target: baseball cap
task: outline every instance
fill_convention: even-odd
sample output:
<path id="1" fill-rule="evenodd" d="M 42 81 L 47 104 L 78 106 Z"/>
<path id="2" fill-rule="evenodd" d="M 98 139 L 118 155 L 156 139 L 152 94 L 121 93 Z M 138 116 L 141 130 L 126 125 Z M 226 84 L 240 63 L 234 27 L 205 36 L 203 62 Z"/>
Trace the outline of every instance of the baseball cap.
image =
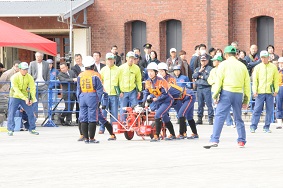
<path id="1" fill-rule="evenodd" d="M 47 59 L 46 62 L 50 64 L 53 64 L 53 60 L 51 59 Z"/>
<path id="2" fill-rule="evenodd" d="M 236 50 L 237 51 L 235 47 L 231 46 L 227 46 L 226 48 L 225 46 L 224 53 L 232 53 L 236 54 Z"/>
<path id="3" fill-rule="evenodd" d="M 214 56 L 214 58 L 210 60 L 213 61 L 221 61 L 219 62 L 223 61 L 223 58 L 220 56 L 216 56 L 218 55 Z"/>
<path id="4" fill-rule="evenodd" d="M 278 59 L 278 63 L 279 63 L 283 62 L 283 57 L 281 57 Z"/>
<path id="5" fill-rule="evenodd" d="M 205 55 L 204 55 L 202 56 L 201 56 L 200 60 L 202 61 L 206 61 L 207 59 Z"/>
<path id="6" fill-rule="evenodd" d="M 176 48 L 171 48 L 170 50 L 170 54 L 172 52 L 176 52 L 177 51 Z"/>
<path id="7" fill-rule="evenodd" d="M 113 53 L 107 53 L 106 55 L 106 59 L 114 59 L 115 58 Z"/>
<path id="8" fill-rule="evenodd" d="M 147 43 L 142 46 L 147 49 L 151 49 L 152 45 L 149 43 Z"/>
<path id="9" fill-rule="evenodd" d="M 27 62 L 21 62 L 19 65 L 19 69 L 25 70 L 29 68 L 29 66 Z"/>
<path id="10" fill-rule="evenodd" d="M 268 57 L 269 55 L 267 51 L 265 50 L 264 50 L 260 52 L 260 57 Z"/>
<path id="11" fill-rule="evenodd" d="M 135 53 L 133 51 L 129 51 L 126 56 L 129 57 L 135 57 Z"/>

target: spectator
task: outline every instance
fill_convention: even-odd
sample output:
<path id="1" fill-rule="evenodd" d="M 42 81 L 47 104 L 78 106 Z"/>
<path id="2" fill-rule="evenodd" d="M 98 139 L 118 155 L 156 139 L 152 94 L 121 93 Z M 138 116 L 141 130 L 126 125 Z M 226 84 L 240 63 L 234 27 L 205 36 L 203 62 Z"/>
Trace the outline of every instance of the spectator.
<path id="1" fill-rule="evenodd" d="M 20 62 L 19 60 L 15 60 L 13 63 L 13 67 L 10 69 L 4 72 L 0 78 L 0 82 L 10 82 L 10 78 L 16 73 L 19 71 L 18 65 L 19 67 Z M 0 93 L 3 92 L 9 92 L 10 88 L 10 83 L 0 83 Z"/>
<path id="2" fill-rule="evenodd" d="M 238 60 L 241 61 L 247 68 L 246 54 L 247 53 L 243 50 L 239 50 L 238 56 Z"/>
<path id="3" fill-rule="evenodd" d="M 134 64 L 134 60 L 135 56 L 134 52 L 130 51 L 127 54 L 127 61 L 119 67 L 120 74 L 119 75 L 119 85 L 121 93 L 120 94 L 121 103 L 120 108 L 121 106 L 121 111 L 120 116 L 122 121 L 126 121 L 125 120 L 124 114 L 122 109 L 123 107 L 127 107 L 129 103 L 132 107 L 138 104 L 138 103 L 137 99 L 140 98 L 140 93 L 142 89 L 142 81 L 141 74 L 140 70 L 138 66 Z"/>
<path id="4" fill-rule="evenodd" d="M 178 65 L 182 66 L 182 62 L 180 58 L 177 57 L 176 48 L 171 48 L 170 51 L 170 56 L 167 60 L 166 63 L 168 67 L 168 73 L 172 75 L 173 75 L 173 67 L 177 65 Z"/>
<path id="5" fill-rule="evenodd" d="M 73 70 L 75 72 L 76 76 L 76 79 L 80 73 L 85 71 L 85 68 L 82 63 L 82 58 L 81 54 L 75 54 L 75 63 L 77 64 L 70 69 Z M 79 121 L 79 109 L 80 111 L 79 104 L 77 98 L 76 99 L 76 122 L 78 125 L 80 130 L 81 126 L 80 128 L 81 125 Z"/>
<path id="6" fill-rule="evenodd" d="M 274 53 L 275 50 L 273 45 L 268 45 L 266 49 L 267 52 L 268 50 L 269 56 L 269 61 L 278 61 L 279 57 L 279 56 Z"/>
<path id="7" fill-rule="evenodd" d="M 204 109 L 205 102 L 208 108 L 209 124 L 209 125 L 213 125 L 213 121 L 214 113 L 212 105 L 211 86 L 207 81 L 208 78 L 211 70 L 212 70 L 212 67 L 208 65 L 208 60 L 206 57 L 206 55 L 202 55 L 200 59 L 201 61 L 201 67 L 196 68 L 194 74 L 193 73 L 193 78 L 196 79 L 197 90 L 198 106 L 198 110 L 197 115 L 198 113 L 198 119 L 196 123 L 196 124 L 200 124 L 204 123 L 202 121 L 204 110 Z"/>
<path id="8" fill-rule="evenodd" d="M 181 65 L 181 74 L 188 77 L 189 78 L 189 82 L 192 82 L 192 71 L 191 71 L 189 63 L 187 61 L 186 55 L 186 51 L 182 50 L 179 52 L 179 56 L 182 62 Z"/>
<path id="9" fill-rule="evenodd" d="M 269 56 L 268 52 L 264 50 L 260 52 L 260 56 L 262 63 L 255 67 L 254 71 L 252 75 L 253 79 L 252 91 L 255 98 L 255 105 L 254 110 L 252 116 L 252 123 L 250 127 L 250 133 L 254 133 L 257 128 L 258 124 L 260 118 L 264 103 L 265 101 L 266 109 L 265 124 L 263 128 L 263 132 L 267 133 L 271 133 L 270 127 L 271 119 L 273 111 L 273 104 L 274 98 L 277 94 L 279 89 L 279 74 L 277 68 L 273 64 L 269 62 Z"/>
<path id="10" fill-rule="evenodd" d="M 81 54 L 75 54 L 75 64 L 72 68 L 71 66 L 71 70 L 75 72 L 76 76 L 78 76 L 81 72 L 85 71 L 85 68 L 82 63 L 82 58 Z"/>
<path id="11" fill-rule="evenodd" d="M 39 52 L 36 52 L 35 54 L 35 58 L 36 60 L 31 62 L 28 71 L 30 75 L 34 78 L 35 82 L 39 82 L 37 84 L 37 91 L 38 91 L 37 95 L 38 99 L 41 99 L 43 107 L 45 118 L 49 117 L 48 116 L 48 94 L 47 92 L 49 87 L 48 86 L 50 78 L 50 71 L 49 64 L 45 61 L 43 61 L 43 53 Z M 38 104 L 37 102 L 35 108 L 37 110 L 35 111 L 36 117 L 38 117 Z"/>
<path id="12" fill-rule="evenodd" d="M 5 69 L 3 64 L 0 62 L 0 78 L 4 71 L 5 73 L 6 69 Z"/>
<path id="13" fill-rule="evenodd" d="M 222 49 L 218 48 L 217 47 L 215 56 L 213 56 L 213 57 L 217 56 L 215 57 L 220 56 L 221 56 L 223 60 L 225 60 L 224 55 Z"/>
<path id="14" fill-rule="evenodd" d="M 95 62 L 94 71 L 98 72 L 99 74 L 100 72 L 100 71 L 105 65 L 106 64 L 102 64 L 100 59 L 101 57 L 101 53 L 97 51 L 93 53 L 93 57 Z"/>
<path id="15" fill-rule="evenodd" d="M 146 69 L 145 69 L 139 64 L 140 60 L 140 56 L 137 54 L 135 54 L 135 58 L 134 63 L 135 64 L 140 68 L 141 75 L 142 77 L 142 81 L 144 81 L 148 78 L 147 71 Z"/>
<path id="16" fill-rule="evenodd" d="M 277 96 L 276 97 L 276 116 L 277 122 L 276 129 L 282 129 L 283 110 L 283 78 L 283 57 L 281 57 L 278 59 L 279 69 L 279 91 Z"/>
<path id="17" fill-rule="evenodd" d="M 261 59 L 258 55 L 257 52 L 258 50 L 257 45 L 251 45 L 250 49 L 250 53 L 249 55 L 245 57 L 247 63 L 247 67 L 250 75 L 252 74 L 252 71 L 254 67 L 260 63 L 261 63 Z"/>
<path id="18" fill-rule="evenodd" d="M 211 57 L 214 57 L 216 54 L 216 49 L 212 47 L 211 47 L 208 52 Z"/>
<path id="19" fill-rule="evenodd" d="M 160 62 L 158 59 L 158 57 L 156 51 L 151 51 L 150 54 L 150 62 L 155 62 L 153 63 L 159 64 Z"/>
<path id="20" fill-rule="evenodd" d="M 103 84 L 105 90 L 108 95 L 108 104 L 104 107 L 109 110 L 112 115 L 117 119 L 118 119 L 118 109 L 119 97 L 120 93 L 116 90 L 119 86 L 119 68 L 114 64 L 115 58 L 113 53 L 107 53 L 106 56 L 106 66 L 102 68 L 101 73 L 101 80 Z M 100 134 L 104 133 L 105 129 L 105 125 L 101 124 L 99 132 Z M 110 123 L 116 122 L 116 121 L 111 115 L 110 119 Z M 107 113 L 104 109 L 103 112 L 103 116 L 107 118 Z"/>
<path id="21" fill-rule="evenodd" d="M 213 64 L 211 60 L 212 57 L 208 54 L 206 52 L 206 45 L 204 44 L 200 44 L 199 47 L 200 51 L 200 55 L 199 57 L 195 59 L 194 66 L 193 72 L 194 72 L 196 68 L 201 66 L 201 62 L 200 57 L 202 56 L 206 56 L 207 62 L 208 60 L 208 65 L 211 67 L 213 67 Z"/>
<path id="22" fill-rule="evenodd" d="M 200 45 L 195 46 L 195 52 L 192 57 L 190 61 L 190 68 L 192 73 L 193 73 L 195 68 L 194 67 L 196 66 L 195 63 L 197 59 L 200 55 L 200 51 L 199 46 Z"/>
<path id="23" fill-rule="evenodd" d="M 141 53 L 140 49 L 138 48 L 134 48 L 133 51 L 137 56 L 138 54 L 139 60 L 142 60 Z M 139 61 L 139 63 L 140 63 L 140 62 Z"/>
<path id="24" fill-rule="evenodd" d="M 145 68 L 145 70 L 147 66 L 150 62 L 150 54 L 152 46 L 150 43 L 145 43 L 143 47 L 144 47 L 145 57 L 144 59 L 142 58 L 141 66 Z"/>
<path id="25" fill-rule="evenodd" d="M 235 41 L 231 43 L 231 47 L 232 45 L 237 51 L 238 49 L 238 42 Z"/>
<path id="26" fill-rule="evenodd" d="M 63 98 L 65 103 L 65 107 L 64 111 L 59 118 L 62 125 L 65 126 L 72 126 L 72 113 L 74 106 L 76 98 L 76 93 L 75 95 L 76 90 L 76 86 L 75 82 L 77 82 L 77 77 L 73 70 L 68 70 L 68 67 L 66 63 L 62 63 L 60 64 L 60 68 L 61 72 L 58 75 L 58 80 L 59 78 L 60 82 L 70 82 L 68 83 L 61 83 L 63 92 Z M 67 111 L 71 111 L 72 112 L 67 112 Z M 66 123 L 65 120 L 64 120 L 66 117 Z"/>
<path id="27" fill-rule="evenodd" d="M 118 47 L 115 45 L 114 44 L 111 48 L 111 51 L 114 55 L 115 59 L 114 63 L 116 66 L 120 66 L 122 63 L 121 55 L 120 57 L 118 54 Z"/>
<path id="28" fill-rule="evenodd" d="M 30 125 L 29 128 L 30 133 L 35 135 L 39 135 L 39 133 L 35 131 L 36 126 L 35 123 L 35 118 L 33 109 L 32 104 L 37 100 L 35 96 L 36 90 L 34 79 L 29 73 L 28 75 L 28 64 L 25 62 L 23 62 L 19 64 L 19 72 L 14 74 L 11 78 L 11 84 L 9 105 L 8 116 L 8 134 L 9 136 L 13 136 L 13 134 L 15 126 L 14 117 L 19 105 L 21 105 L 23 109 L 24 109 L 28 116 L 28 120 Z"/>
<path id="29" fill-rule="evenodd" d="M 45 61 L 49 64 L 50 72 L 50 81 L 53 80 L 53 81 L 56 80 L 59 73 L 59 71 L 53 67 L 53 65 L 54 61 L 52 59 L 48 59 Z M 57 84 L 55 83 L 49 83 L 49 88 L 51 89 L 55 89 L 57 88 Z"/>

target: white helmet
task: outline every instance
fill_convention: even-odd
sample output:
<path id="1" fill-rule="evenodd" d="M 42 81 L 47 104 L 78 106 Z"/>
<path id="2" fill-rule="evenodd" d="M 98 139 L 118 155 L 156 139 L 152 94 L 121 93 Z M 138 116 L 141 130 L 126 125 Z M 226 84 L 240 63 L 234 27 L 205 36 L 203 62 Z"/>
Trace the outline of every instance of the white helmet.
<path id="1" fill-rule="evenodd" d="M 156 63 L 152 62 L 153 63 L 149 63 L 147 67 L 147 70 L 154 70 L 158 71 L 158 65 Z"/>
<path id="2" fill-rule="evenodd" d="M 85 67 L 89 67 L 93 65 L 94 65 L 95 62 L 93 57 L 91 56 L 87 56 L 83 58 L 82 63 L 84 66 Z"/>
<path id="3" fill-rule="evenodd" d="M 158 69 L 161 69 L 169 71 L 168 70 L 168 65 L 166 63 L 162 62 L 158 64 Z"/>

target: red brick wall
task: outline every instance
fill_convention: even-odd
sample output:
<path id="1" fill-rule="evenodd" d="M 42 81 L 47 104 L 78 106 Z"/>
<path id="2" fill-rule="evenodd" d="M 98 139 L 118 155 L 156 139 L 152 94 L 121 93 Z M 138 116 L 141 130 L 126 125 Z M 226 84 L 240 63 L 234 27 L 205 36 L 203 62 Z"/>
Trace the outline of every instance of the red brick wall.
<path id="1" fill-rule="evenodd" d="M 256 18 L 260 16 L 269 16 L 274 18 L 274 37 L 276 53 L 282 56 L 283 42 L 283 26 L 283 17 L 279 8 L 283 6 L 283 1 L 279 0 L 256 0 L 256 4 L 254 0 L 220 0 L 216 1 L 212 0 L 138 0 L 134 1 L 130 0 L 116 1 L 95 0 L 93 5 L 88 8 L 88 24 L 92 27 L 91 42 L 92 52 L 97 50 L 101 51 L 103 58 L 107 52 L 109 52 L 112 45 L 116 44 L 119 49 L 119 53 L 126 52 L 132 49 L 131 40 L 131 22 L 138 20 L 146 22 L 147 34 L 147 42 L 153 44 L 153 49 L 157 51 L 159 58 L 164 62 L 166 53 L 166 21 L 173 19 L 178 20 L 182 22 L 182 47 L 188 54 L 188 58 L 194 51 L 194 46 L 201 43 L 207 44 L 210 39 L 212 47 L 223 48 L 233 41 L 238 41 L 240 49 L 244 49 L 248 52 L 251 44 L 257 43 L 256 28 Z M 1 19 L 24 29 L 46 29 L 44 28 L 57 29 L 68 28 L 67 24 L 58 22 L 56 17 L 50 18 L 24 18 L 2 18 Z M 208 41 L 207 20 L 208 15 L 210 19 L 211 31 L 210 29 L 211 37 Z M 210 8 L 206 3 L 210 1 Z M 207 13 L 209 7 L 211 12 Z M 79 19 L 83 19 L 81 15 Z"/>
<path id="2" fill-rule="evenodd" d="M 280 55 L 282 55 L 283 43 L 283 37 L 282 39 L 283 31 L 283 18 L 280 7 L 283 6 L 283 0 L 256 0 L 258 1 L 250 0 L 233 0 L 233 27 L 234 25 L 233 32 L 233 40 L 239 41 L 239 47 L 249 52 L 249 48 L 251 44 L 257 44 L 256 27 L 256 18 L 260 16 L 269 16 L 274 18 L 274 40 L 275 52 Z"/>
<path id="3" fill-rule="evenodd" d="M 200 43 L 207 43 L 206 26 L 206 0 L 188 0 L 154 1 L 150 0 L 136 1 L 129 0 L 117 1 L 110 1 L 96 0 L 93 5 L 88 8 L 88 22 L 92 27 L 92 50 L 100 49 L 104 56 L 111 46 L 111 45 L 116 44 L 119 48 L 119 53 L 126 51 L 132 48 L 129 43 L 130 38 L 125 40 L 125 36 L 132 37 L 124 33 L 129 31 L 129 26 L 125 27 L 125 23 L 131 22 L 137 20 L 146 22 L 147 34 L 147 41 L 153 45 L 153 49 L 157 51 L 161 60 L 165 60 L 166 41 L 165 37 L 166 33 L 164 32 L 165 26 L 162 22 L 173 19 L 180 20 L 182 23 L 183 35 L 182 48 L 190 54 L 192 54 L 194 50 L 194 46 Z"/>

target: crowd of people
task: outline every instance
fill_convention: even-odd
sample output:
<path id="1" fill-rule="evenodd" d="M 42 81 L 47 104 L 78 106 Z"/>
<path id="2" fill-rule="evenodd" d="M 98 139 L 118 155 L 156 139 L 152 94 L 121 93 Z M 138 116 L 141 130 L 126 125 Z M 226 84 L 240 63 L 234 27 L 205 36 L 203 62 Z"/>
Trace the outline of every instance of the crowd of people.
<path id="1" fill-rule="evenodd" d="M 58 89 L 58 84 L 48 81 L 57 79 L 61 82 L 61 87 L 64 92 L 62 96 L 65 102 L 65 108 L 59 118 L 62 125 L 67 126 L 73 125 L 72 118 L 72 111 L 76 105 L 76 122 L 79 128 L 80 134 L 78 141 L 85 141 L 85 143 L 99 143 L 95 138 L 96 127 L 100 123 L 99 134 L 104 134 L 106 128 L 111 136 L 108 140 L 117 140 L 113 132 L 112 123 L 118 121 L 125 123 L 126 117 L 124 107 L 140 105 L 144 107 L 145 103 L 150 103 L 150 110 L 155 112 L 155 120 L 156 132 L 151 142 L 159 142 L 162 123 L 164 123 L 170 134 L 164 140 L 186 139 L 195 139 L 199 137 L 195 124 L 203 124 L 204 109 L 207 105 L 208 113 L 208 123 L 213 126 L 213 132 L 209 144 L 203 147 L 209 148 L 218 146 L 220 134 L 225 120 L 228 126 L 237 127 L 239 147 L 243 147 L 246 142 L 246 133 L 242 117 L 242 108 L 252 108 L 253 110 L 250 132 L 255 133 L 265 101 L 266 117 L 263 129 L 264 133 L 271 133 L 270 127 L 274 106 L 274 97 L 276 97 L 276 109 L 277 129 L 282 128 L 283 111 L 282 107 L 283 93 L 282 84 L 283 58 L 274 53 L 274 46 L 270 45 L 264 50 L 258 53 L 256 45 L 251 45 L 249 54 L 238 48 L 237 42 L 233 42 L 230 46 L 225 47 L 224 52 L 219 48 L 211 48 L 207 50 L 206 44 L 195 45 L 195 52 L 189 61 L 186 52 L 182 49 L 178 54 L 175 48 L 170 48 L 170 57 L 164 62 L 160 62 L 156 51 L 152 50 L 153 46 L 148 43 L 143 46 L 145 55 L 142 57 L 140 48 L 135 48 L 127 53 L 125 62 L 122 61 L 122 57 L 118 55 L 118 47 L 114 44 L 105 57 L 105 61 L 102 61 L 102 56 L 99 51 L 95 51 L 92 56 L 83 57 L 79 54 L 74 54 L 75 65 L 71 66 L 64 62 L 60 64 L 60 72 L 53 67 L 54 62 L 50 59 L 43 61 L 43 53 L 37 52 L 34 60 L 29 65 L 25 62 L 15 61 L 13 68 L 7 71 L 0 77 L 0 81 L 11 81 L 11 89 L 9 84 L 2 84 L 0 90 L 10 92 L 8 123 L 8 135 L 12 136 L 14 131 L 14 113 L 20 105 L 26 112 L 30 124 L 29 129 L 32 134 L 39 135 L 35 130 L 35 119 L 38 115 L 38 100 L 43 101 L 44 116 L 48 117 L 48 89 Z M 169 108 L 175 109 L 179 125 L 179 133 L 175 134 L 174 128 L 169 115 Z M 197 121 L 193 120 L 194 104 L 198 100 Z M 187 123 L 190 127 L 192 134 L 187 136 Z M 107 113 L 111 113 L 110 122 L 107 121 Z M 37 95 L 35 88 L 35 82 L 37 82 Z M 233 112 L 233 119 L 229 111 Z"/>

